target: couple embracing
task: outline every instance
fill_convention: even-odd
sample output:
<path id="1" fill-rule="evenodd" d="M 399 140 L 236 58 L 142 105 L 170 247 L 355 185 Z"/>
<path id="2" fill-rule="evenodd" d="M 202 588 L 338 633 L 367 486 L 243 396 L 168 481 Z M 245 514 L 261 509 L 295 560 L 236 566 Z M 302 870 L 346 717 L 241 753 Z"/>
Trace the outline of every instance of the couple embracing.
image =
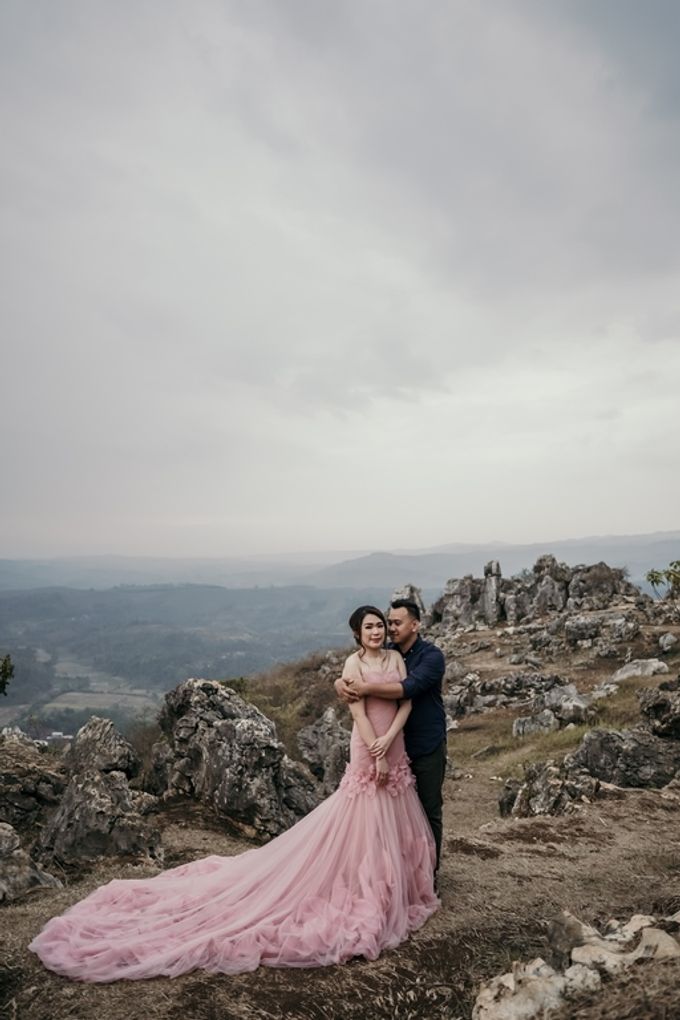
<path id="1" fill-rule="evenodd" d="M 442 694 L 445 664 L 442 650 L 420 637 L 420 610 L 416 603 L 407 599 L 397 599 L 392 602 L 386 619 L 380 610 L 372 606 L 359 606 L 348 622 L 360 648 L 346 660 L 343 677 L 334 684 L 339 697 L 348 703 L 354 720 L 353 748 L 361 758 L 360 738 L 376 761 L 376 781 L 380 786 L 390 775 L 384 764 L 389 749 L 403 729 L 403 741 L 399 740 L 400 753 L 408 756 L 418 795 L 433 835 L 436 850 L 435 875 L 439 865 L 442 837 L 442 787 L 446 764 L 446 725 Z M 366 724 L 374 716 L 384 717 L 380 701 L 399 705 L 386 733 L 370 742 L 371 733 Z M 350 770 L 357 758 L 353 753 Z M 386 647 L 387 633 L 390 639 L 390 646 Z"/>
<path id="2" fill-rule="evenodd" d="M 265 845 L 231 857 L 209 856 L 147 878 L 111 881 L 48 923 L 29 946 L 50 969 L 70 978 L 95 982 L 178 975 L 197 969 L 226 974 L 252 970 L 259 966 L 310 967 L 341 963 L 357 955 L 372 959 L 403 941 L 440 906 L 435 887 L 442 832 L 442 786 L 445 763 L 445 718 L 441 695 L 444 666 L 442 651 L 419 637 L 420 615 L 416 603 L 400 599 L 391 604 L 388 622 L 377 607 L 363 605 L 352 614 L 350 624 L 358 649 L 346 661 L 342 678 L 336 682 L 337 695 L 348 702 L 354 721 L 347 769 L 338 789 L 294 826 Z"/>

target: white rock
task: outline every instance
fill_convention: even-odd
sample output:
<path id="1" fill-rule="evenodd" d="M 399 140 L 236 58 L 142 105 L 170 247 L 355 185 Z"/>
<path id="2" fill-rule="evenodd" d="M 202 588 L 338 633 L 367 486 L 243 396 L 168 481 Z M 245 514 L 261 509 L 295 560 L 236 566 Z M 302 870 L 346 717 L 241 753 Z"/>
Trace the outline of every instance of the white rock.
<path id="1" fill-rule="evenodd" d="M 645 928 L 638 946 L 629 956 L 631 961 L 651 959 L 668 959 L 680 957 L 680 945 L 671 935 L 657 928 Z"/>
<path id="2" fill-rule="evenodd" d="M 632 677 L 650 677 L 657 674 L 669 673 L 669 668 L 667 664 L 656 658 L 642 660 L 633 660 L 629 663 L 617 671 L 611 678 L 611 682 L 618 683 Z"/>
<path id="3" fill-rule="evenodd" d="M 575 947 L 571 953 L 572 962 L 582 964 L 586 967 L 601 969 L 612 975 L 620 973 L 630 964 L 626 954 L 617 950 L 613 945 L 611 948 L 600 945 L 590 944 Z"/>
<path id="4" fill-rule="evenodd" d="M 572 964 L 564 973 L 566 983 L 565 988 L 565 993 L 568 997 L 572 998 L 599 990 L 601 986 L 601 978 L 598 971 L 585 966 L 581 964 Z"/>
<path id="5" fill-rule="evenodd" d="M 481 988 L 472 1011 L 472 1020 L 532 1020 L 543 1017 L 546 1011 L 558 1008 L 563 1002 L 567 980 L 539 957 L 527 964 L 514 962 L 512 972 L 498 976 Z"/>
<path id="6" fill-rule="evenodd" d="M 659 646 L 662 652 L 666 653 L 672 650 L 677 643 L 677 637 L 669 632 L 659 637 Z"/>

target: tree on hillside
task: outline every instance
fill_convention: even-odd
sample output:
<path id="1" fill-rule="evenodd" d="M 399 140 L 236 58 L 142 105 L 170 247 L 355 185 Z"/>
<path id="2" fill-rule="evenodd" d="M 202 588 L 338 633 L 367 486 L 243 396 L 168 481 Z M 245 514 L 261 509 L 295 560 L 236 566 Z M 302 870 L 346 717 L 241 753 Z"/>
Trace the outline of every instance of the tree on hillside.
<path id="1" fill-rule="evenodd" d="M 662 570 L 651 569 L 646 575 L 646 579 L 651 586 L 658 597 L 664 597 L 673 600 L 680 600 L 680 560 L 670 562 L 668 567 Z"/>
<path id="2" fill-rule="evenodd" d="M 7 687 L 14 674 L 14 666 L 8 653 L 0 661 L 0 691 L 3 695 L 7 695 Z"/>

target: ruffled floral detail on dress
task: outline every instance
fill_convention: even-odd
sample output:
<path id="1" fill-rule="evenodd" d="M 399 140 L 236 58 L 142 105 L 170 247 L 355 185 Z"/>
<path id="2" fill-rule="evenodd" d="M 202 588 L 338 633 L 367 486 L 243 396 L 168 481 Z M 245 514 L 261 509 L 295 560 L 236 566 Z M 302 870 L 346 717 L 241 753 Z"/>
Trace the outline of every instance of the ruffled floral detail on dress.
<path id="1" fill-rule="evenodd" d="M 350 798 L 360 795 L 374 796 L 378 790 L 386 792 L 393 797 L 403 794 L 406 790 L 415 784 L 415 779 L 411 770 L 408 756 L 404 753 L 395 764 L 389 770 L 387 782 L 379 787 L 376 780 L 376 773 L 373 767 L 369 770 L 358 769 L 349 763 L 338 787 Z"/>

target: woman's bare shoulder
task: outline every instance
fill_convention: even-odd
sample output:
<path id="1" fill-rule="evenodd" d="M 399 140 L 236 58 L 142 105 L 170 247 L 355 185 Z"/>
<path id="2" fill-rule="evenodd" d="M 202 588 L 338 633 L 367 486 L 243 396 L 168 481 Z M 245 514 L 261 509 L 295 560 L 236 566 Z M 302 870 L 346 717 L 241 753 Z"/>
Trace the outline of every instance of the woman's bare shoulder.
<path id="1" fill-rule="evenodd" d="M 360 669 L 360 661 L 358 651 L 355 651 L 348 656 L 345 661 L 343 671 L 344 675 Z"/>
<path id="2" fill-rule="evenodd" d="M 404 660 L 401 654 L 397 649 L 391 649 L 387 651 L 389 656 L 388 662 L 389 668 L 402 668 Z"/>

